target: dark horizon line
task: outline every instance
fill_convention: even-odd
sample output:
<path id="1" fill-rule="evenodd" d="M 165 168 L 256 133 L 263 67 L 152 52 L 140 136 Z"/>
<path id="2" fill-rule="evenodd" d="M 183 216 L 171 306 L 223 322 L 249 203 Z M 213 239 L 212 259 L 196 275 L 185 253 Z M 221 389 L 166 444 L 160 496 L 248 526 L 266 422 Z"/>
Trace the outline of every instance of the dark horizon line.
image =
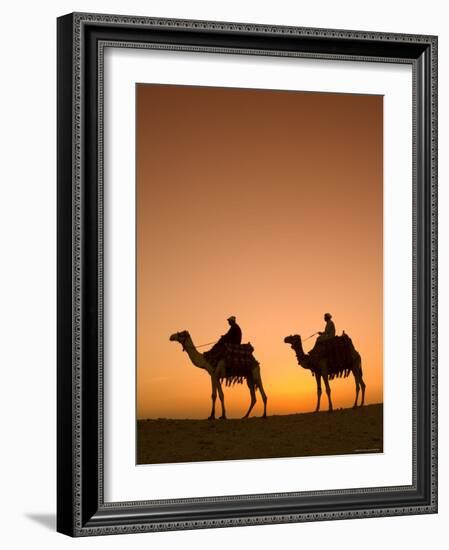
<path id="1" fill-rule="evenodd" d="M 174 418 L 164 417 L 150 418 L 136 418 L 136 422 L 143 421 L 167 421 L 171 420 L 180 421 L 198 421 L 209 420 L 206 418 Z M 275 417 L 281 417 L 302 415 L 311 414 L 318 414 L 322 413 L 327 414 L 330 412 L 327 409 L 316 412 L 317 411 L 310 411 L 294 413 L 284 414 L 277 414 L 267 415 L 267 418 Z M 372 406 L 377 406 L 382 405 L 383 407 L 384 402 L 379 402 L 366 404 L 362 406 L 352 407 L 334 407 L 334 410 L 331 412 L 336 412 L 344 410 L 348 410 L 361 409 Z M 248 418 L 236 417 L 229 417 L 225 420 L 248 420 L 262 418 L 257 415 L 255 415 Z M 221 419 L 215 419 L 211 421 L 217 421 Z"/>

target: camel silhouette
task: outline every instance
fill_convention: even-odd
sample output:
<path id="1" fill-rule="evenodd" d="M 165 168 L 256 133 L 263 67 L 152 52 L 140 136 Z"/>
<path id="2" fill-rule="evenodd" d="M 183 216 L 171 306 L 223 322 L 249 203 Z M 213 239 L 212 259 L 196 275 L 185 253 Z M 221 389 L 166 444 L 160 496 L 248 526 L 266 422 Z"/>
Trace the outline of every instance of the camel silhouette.
<path id="1" fill-rule="evenodd" d="M 328 399 L 329 407 L 329 411 L 333 410 L 329 380 L 337 376 L 347 377 L 351 371 L 354 376 L 356 387 L 356 395 L 353 407 L 357 407 L 359 392 L 361 387 L 362 393 L 360 406 L 363 406 L 364 402 L 366 385 L 363 378 L 360 354 L 356 351 L 350 339 L 346 336 L 349 340 L 350 344 L 349 350 L 343 363 L 336 365 L 332 365 L 327 346 L 318 345 L 308 354 L 304 353 L 300 335 L 291 335 L 284 338 L 284 342 L 290 344 L 296 355 L 298 364 L 302 367 L 311 371 L 316 378 L 317 388 L 317 400 L 316 413 L 320 408 L 320 403 L 322 390 L 321 385 L 321 378 L 323 379 Z"/>
<path id="2" fill-rule="evenodd" d="M 226 359 L 220 359 L 215 368 L 209 363 L 202 353 L 197 350 L 188 331 L 185 330 L 171 335 L 169 340 L 179 342 L 187 353 L 193 365 L 206 371 L 209 375 L 211 379 L 212 391 L 212 408 L 211 413 L 208 419 L 215 419 L 215 404 L 217 393 L 220 399 L 222 410 L 222 415 L 219 419 L 226 419 L 226 415 L 223 391 L 221 381 L 225 380 L 230 383 L 241 383 L 245 378 L 250 392 L 251 402 L 248 410 L 243 418 L 247 418 L 251 412 L 256 402 L 256 389 L 259 389 L 264 405 L 264 410 L 262 418 L 266 418 L 267 397 L 264 390 L 261 377 L 259 364 L 255 359 L 253 365 L 249 368 L 243 368 L 238 365 L 227 364 Z"/>

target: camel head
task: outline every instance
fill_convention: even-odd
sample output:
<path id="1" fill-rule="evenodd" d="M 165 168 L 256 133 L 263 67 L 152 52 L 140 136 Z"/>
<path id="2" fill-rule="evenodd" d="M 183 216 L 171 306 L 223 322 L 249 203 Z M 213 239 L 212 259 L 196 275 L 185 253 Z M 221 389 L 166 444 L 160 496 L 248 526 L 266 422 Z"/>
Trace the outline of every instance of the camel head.
<path id="1" fill-rule="evenodd" d="M 304 352 L 303 349 L 301 337 L 301 336 L 296 334 L 294 335 L 287 336 L 284 338 L 284 342 L 290 344 L 292 348 L 295 352 L 299 361 L 304 361 L 307 357 Z"/>
<path id="2" fill-rule="evenodd" d="M 296 335 L 290 335 L 285 337 L 284 340 L 285 343 L 289 344 L 293 347 L 298 345 L 301 343 L 301 339 L 300 335 Z"/>
<path id="3" fill-rule="evenodd" d="M 188 354 L 192 363 L 197 367 L 205 370 L 210 373 L 212 367 L 208 363 L 201 353 L 197 351 L 190 335 L 187 330 L 185 330 L 172 334 L 169 338 L 170 341 L 175 341 L 179 342 L 182 346 L 182 351 Z"/>
<path id="4" fill-rule="evenodd" d="M 180 343 L 183 347 L 183 349 L 185 348 L 185 344 L 186 340 L 191 336 L 187 330 L 183 330 L 183 331 L 178 332 L 171 335 L 169 339 L 171 341 L 176 341 Z"/>

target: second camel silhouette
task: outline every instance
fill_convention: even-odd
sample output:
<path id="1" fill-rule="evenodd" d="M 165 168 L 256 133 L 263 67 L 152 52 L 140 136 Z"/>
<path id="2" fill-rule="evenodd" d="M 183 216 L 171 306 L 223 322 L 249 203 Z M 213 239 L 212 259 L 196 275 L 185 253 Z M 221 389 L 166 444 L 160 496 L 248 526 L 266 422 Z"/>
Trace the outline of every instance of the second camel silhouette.
<path id="1" fill-rule="evenodd" d="M 333 410 L 329 380 L 337 376 L 348 376 L 351 371 L 354 376 L 356 387 L 356 395 L 354 405 L 356 408 L 360 389 L 361 387 L 362 393 L 360 406 L 364 405 L 365 391 L 366 385 L 363 379 L 363 375 L 361 363 L 361 356 L 355 349 L 349 336 L 343 333 L 343 336 L 333 338 L 324 342 L 318 344 L 311 350 L 309 354 L 304 353 L 300 335 L 292 335 L 285 337 L 284 342 L 290 344 L 296 355 L 298 364 L 302 367 L 311 371 L 316 378 L 317 388 L 317 401 L 316 412 L 320 410 L 321 390 L 321 378 L 323 378 L 329 404 L 329 411 Z M 331 346 L 340 346 L 343 348 L 341 353 L 335 353 Z"/>

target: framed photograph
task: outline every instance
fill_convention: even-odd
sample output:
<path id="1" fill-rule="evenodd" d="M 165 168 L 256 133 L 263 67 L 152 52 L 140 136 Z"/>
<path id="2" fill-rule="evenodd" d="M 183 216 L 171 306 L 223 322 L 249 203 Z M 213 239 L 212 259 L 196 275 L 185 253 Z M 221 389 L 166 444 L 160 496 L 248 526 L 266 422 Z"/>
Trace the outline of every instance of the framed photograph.
<path id="1" fill-rule="evenodd" d="M 71 536 L 81 536 L 429 513 L 437 512 L 437 37 L 432 36 L 77 13 L 58 18 L 58 485 L 57 530 Z"/>

